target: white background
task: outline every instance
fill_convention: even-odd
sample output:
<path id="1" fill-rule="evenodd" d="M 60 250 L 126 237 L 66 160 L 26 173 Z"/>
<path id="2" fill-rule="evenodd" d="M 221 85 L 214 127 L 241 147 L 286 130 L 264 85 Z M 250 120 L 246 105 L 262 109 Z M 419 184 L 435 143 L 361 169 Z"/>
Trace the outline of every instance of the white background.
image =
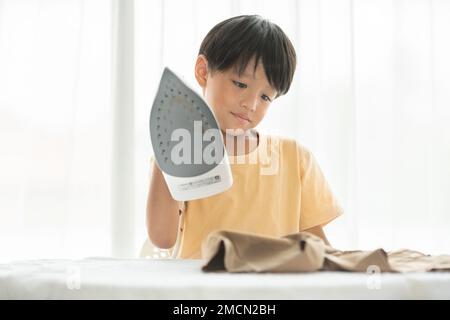
<path id="1" fill-rule="evenodd" d="M 431 253 L 450 253 L 450 61 L 450 0 L 337 0 L 217 1 L 195 0 L 148 1 L 66 0 L 62 1 L 0 0 L 0 260 L 32 258 L 72 258 L 107 255 L 136 257 L 145 238 L 145 204 L 148 190 L 151 149 L 148 126 L 150 108 L 163 67 L 170 66 L 195 88 L 199 88 L 193 77 L 194 62 L 202 39 L 215 24 L 233 15 L 257 13 L 278 24 L 291 39 L 297 51 L 299 65 L 290 92 L 273 103 L 259 129 L 263 132 L 293 137 L 313 151 L 346 214 L 325 228 L 333 245 L 338 248 L 367 249 L 382 247 L 388 250 L 406 247 Z"/>

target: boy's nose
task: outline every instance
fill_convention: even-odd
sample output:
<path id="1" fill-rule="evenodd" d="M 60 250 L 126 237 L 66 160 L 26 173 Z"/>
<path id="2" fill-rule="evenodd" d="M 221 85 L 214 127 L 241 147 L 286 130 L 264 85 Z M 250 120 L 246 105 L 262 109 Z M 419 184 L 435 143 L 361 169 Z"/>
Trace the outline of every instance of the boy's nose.
<path id="1" fill-rule="evenodd" d="M 249 97 L 242 101 L 241 106 L 242 106 L 246 109 L 250 111 L 254 111 L 256 110 L 257 102 L 257 98 L 255 97 L 249 96 Z"/>

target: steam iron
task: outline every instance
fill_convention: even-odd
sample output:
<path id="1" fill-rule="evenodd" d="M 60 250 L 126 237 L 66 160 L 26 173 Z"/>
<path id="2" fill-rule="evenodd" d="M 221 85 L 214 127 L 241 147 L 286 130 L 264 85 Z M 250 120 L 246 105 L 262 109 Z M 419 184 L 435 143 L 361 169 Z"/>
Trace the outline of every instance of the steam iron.
<path id="1" fill-rule="evenodd" d="M 156 95 L 151 109 L 149 122 L 151 141 L 156 161 L 162 172 L 172 197 L 176 200 L 181 201 L 193 200 L 208 197 L 222 192 L 230 188 L 233 183 L 232 174 L 221 131 L 217 121 L 211 109 L 200 95 L 199 95 L 172 71 L 166 67 L 163 72 Z"/>

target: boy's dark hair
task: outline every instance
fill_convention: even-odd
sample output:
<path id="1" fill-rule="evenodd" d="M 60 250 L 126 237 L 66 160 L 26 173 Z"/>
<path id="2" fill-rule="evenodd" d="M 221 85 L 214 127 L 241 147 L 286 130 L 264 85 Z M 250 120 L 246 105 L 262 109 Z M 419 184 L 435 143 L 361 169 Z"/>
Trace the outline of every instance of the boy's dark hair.
<path id="1" fill-rule="evenodd" d="M 269 84 L 277 91 L 277 97 L 286 94 L 290 87 L 296 67 L 296 55 L 295 50 L 291 42 L 279 26 L 257 15 L 241 15 L 224 20 L 212 28 L 206 36 L 201 45 L 199 51 L 199 55 L 202 54 L 208 59 L 208 68 L 213 74 L 216 70 L 225 72 L 229 67 L 234 67 L 240 76 L 250 60 L 255 56 L 255 62 L 254 71 L 256 71 L 257 65 L 261 59 Z"/>

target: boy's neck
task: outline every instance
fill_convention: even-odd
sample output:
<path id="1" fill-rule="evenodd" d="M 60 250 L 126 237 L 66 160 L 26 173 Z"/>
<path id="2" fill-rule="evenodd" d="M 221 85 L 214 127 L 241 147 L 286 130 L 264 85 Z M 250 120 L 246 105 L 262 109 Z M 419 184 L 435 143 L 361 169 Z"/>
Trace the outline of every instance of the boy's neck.
<path id="1" fill-rule="evenodd" d="M 223 138 L 226 149 L 228 155 L 232 156 L 243 155 L 247 154 L 251 152 L 258 147 L 259 143 L 259 134 L 255 129 L 250 131 L 251 134 L 234 135 L 226 134 L 226 132 L 222 131 Z M 243 143 L 245 147 L 245 151 L 238 150 L 238 146 L 241 146 Z M 245 139 L 245 141 L 241 140 Z"/>

